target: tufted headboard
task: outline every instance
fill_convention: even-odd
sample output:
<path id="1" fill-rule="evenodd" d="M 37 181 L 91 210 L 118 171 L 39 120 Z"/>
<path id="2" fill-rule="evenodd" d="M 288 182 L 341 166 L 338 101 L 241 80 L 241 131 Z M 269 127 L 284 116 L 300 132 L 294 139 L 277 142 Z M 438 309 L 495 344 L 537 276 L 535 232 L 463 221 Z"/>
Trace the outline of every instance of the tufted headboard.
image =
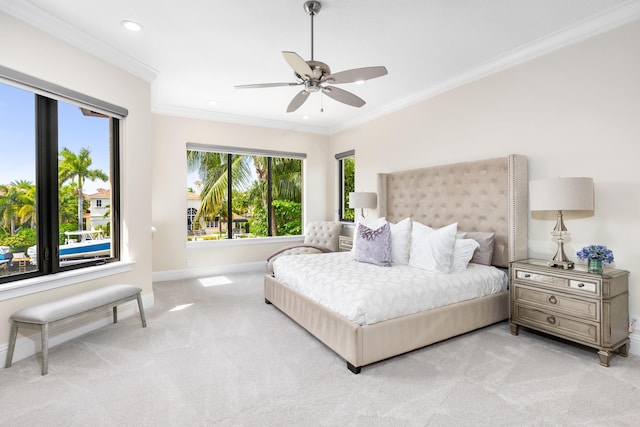
<path id="1" fill-rule="evenodd" d="M 456 222 L 460 231 L 478 231 L 495 233 L 493 264 L 499 267 L 508 267 L 510 261 L 527 258 L 528 188 L 527 158 L 518 154 L 505 157 L 389 173 L 378 174 L 378 213 L 394 223 L 407 217 L 419 222 L 437 228 Z"/>

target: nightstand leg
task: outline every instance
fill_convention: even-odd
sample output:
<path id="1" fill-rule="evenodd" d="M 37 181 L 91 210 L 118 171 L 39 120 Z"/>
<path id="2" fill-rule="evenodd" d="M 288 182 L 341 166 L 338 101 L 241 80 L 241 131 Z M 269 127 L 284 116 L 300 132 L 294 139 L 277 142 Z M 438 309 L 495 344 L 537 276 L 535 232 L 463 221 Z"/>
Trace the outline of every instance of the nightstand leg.
<path id="1" fill-rule="evenodd" d="M 600 363 L 602 366 L 609 367 L 609 363 L 612 353 L 608 351 L 603 350 L 599 350 L 598 353 L 600 359 Z"/>
<path id="2" fill-rule="evenodd" d="M 629 342 L 627 342 L 618 349 L 617 350 L 616 352 L 621 356 L 626 357 L 628 356 L 629 346 Z"/>
<path id="3" fill-rule="evenodd" d="M 510 328 L 511 332 L 512 335 L 517 336 L 519 333 L 519 325 L 514 324 L 510 324 Z"/>

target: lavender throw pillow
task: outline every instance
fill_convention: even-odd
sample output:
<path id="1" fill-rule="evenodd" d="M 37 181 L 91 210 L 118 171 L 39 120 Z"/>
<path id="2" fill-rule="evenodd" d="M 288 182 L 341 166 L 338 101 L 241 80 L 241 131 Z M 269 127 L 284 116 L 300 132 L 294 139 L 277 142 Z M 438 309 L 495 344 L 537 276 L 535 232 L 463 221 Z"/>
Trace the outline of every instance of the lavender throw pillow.
<path id="1" fill-rule="evenodd" d="M 391 232 L 389 224 L 387 223 L 376 229 L 372 229 L 362 224 L 358 225 L 355 238 L 357 242 L 355 246 L 355 252 L 354 257 L 356 261 L 368 263 L 383 266 L 391 266 L 392 259 L 391 252 Z"/>

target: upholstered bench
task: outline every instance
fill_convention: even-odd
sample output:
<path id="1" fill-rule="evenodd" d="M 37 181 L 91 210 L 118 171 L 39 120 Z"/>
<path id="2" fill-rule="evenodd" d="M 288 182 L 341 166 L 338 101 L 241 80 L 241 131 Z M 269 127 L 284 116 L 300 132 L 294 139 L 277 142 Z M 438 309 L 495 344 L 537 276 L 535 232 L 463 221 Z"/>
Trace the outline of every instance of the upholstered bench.
<path id="1" fill-rule="evenodd" d="M 117 305 L 136 298 L 143 327 L 147 326 L 141 296 L 141 288 L 135 286 L 123 284 L 116 284 L 107 286 L 68 297 L 24 308 L 14 313 L 9 320 L 12 322 L 5 368 L 11 367 L 18 329 L 22 327 L 41 329 L 42 355 L 42 375 L 46 375 L 48 371 L 48 337 L 50 325 L 58 323 L 92 311 L 104 310 L 105 308 L 112 307 L 113 313 L 113 322 L 117 324 Z"/>

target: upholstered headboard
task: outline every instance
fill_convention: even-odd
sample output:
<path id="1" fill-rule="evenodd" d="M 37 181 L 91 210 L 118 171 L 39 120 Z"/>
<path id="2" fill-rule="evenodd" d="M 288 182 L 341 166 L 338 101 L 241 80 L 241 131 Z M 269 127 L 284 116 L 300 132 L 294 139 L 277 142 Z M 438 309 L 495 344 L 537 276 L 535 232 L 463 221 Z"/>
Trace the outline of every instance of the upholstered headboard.
<path id="1" fill-rule="evenodd" d="M 382 174 L 378 174 L 378 213 L 394 223 L 407 217 L 427 225 L 437 228 L 456 222 L 460 231 L 478 231 L 495 233 L 493 264 L 500 267 L 508 267 L 510 261 L 527 258 L 528 190 L 527 158 L 518 154 L 505 157 Z"/>

